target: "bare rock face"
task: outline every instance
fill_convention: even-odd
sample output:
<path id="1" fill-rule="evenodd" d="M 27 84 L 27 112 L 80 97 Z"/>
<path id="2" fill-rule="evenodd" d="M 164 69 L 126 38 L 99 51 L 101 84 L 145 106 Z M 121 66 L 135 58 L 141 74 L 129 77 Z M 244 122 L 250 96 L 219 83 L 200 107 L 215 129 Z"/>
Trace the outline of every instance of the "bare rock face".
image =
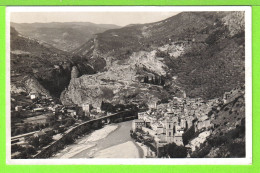
<path id="1" fill-rule="evenodd" d="M 150 86 L 150 84 L 141 83 L 137 81 L 132 81 L 130 77 L 126 77 L 126 79 L 118 80 L 116 75 L 112 75 L 108 72 L 105 72 L 92 75 L 84 75 L 78 78 L 72 78 L 68 87 L 68 88 L 63 91 L 60 98 L 62 104 L 67 105 L 72 104 L 76 104 L 80 106 L 85 103 L 91 104 L 96 107 L 101 105 L 102 101 L 107 102 L 114 104 L 126 104 L 135 102 L 142 103 L 147 103 L 151 100 L 159 100 L 165 97 L 167 97 L 167 93 L 163 89 L 161 86 L 155 86 L 157 85 Z"/>
<path id="2" fill-rule="evenodd" d="M 26 89 L 23 87 L 19 87 L 14 84 L 11 84 L 11 90 L 10 90 L 12 94 L 15 93 L 19 93 L 26 92 Z"/>
<path id="3" fill-rule="evenodd" d="M 103 72 L 109 70 L 111 66 L 117 63 L 122 68 L 114 68 L 115 74 L 119 80 L 127 78 L 132 76 L 137 77 L 142 76 L 151 76 L 151 74 L 162 76 L 167 76 L 167 83 L 178 83 L 180 87 L 186 91 L 188 97 L 201 97 L 205 99 L 211 99 L 222 96 L 225 92 L 244 82 L 244 60 L 245 56 L 244 41 L 244 12 L 183 12 L 174 16 L 158 22 L 141 25 L 132 25 L 113 30 L 109 30 L 105 32 L 98 34 L 94 39 L 90 40 L 74 51 L 74 53 L 83 56 L 93 68 L 97 72 Z M 171 80 L 172 76 L 177 76 L 176 80 Z M 132 75 L 127 75 L 132 72 L 137 73 Z M 134 71 L 130 70 L 134 67 Z"/>
<path id="4" fill-rule="evenodd" d="M 231 36 L 233 36 L 240 33 L 244 31 L 245 27 L 245 19 L 244 19 L 245 17 L 244 12 L 230 12 L 232 13 L 228 13 L 223 19 L 224 25 L 226 25 L 228 28 Z"/>
<path id="5" fill-rule="evenodd" d="M 71 75 L 71 79 L 76 78 L 79 76 L 79 72 L 76 66 L 73 66 L 72 68 Z"/>
<path id="6" fill-rule="evenodd" d="M 113 93 L 114 88 L 115 90 L 115 86 L 111 85 L 107 85 L 103 87 L 97 83 L 101 82 L 99 80 L 95 80 L 88 76 L 83 76 L 79 78 L 72 78 L 69 86 L 68 89 L 64 90 L 62 93 L 60 98 L 62 103 L 65 105 L 68 104 L 74 104 L 81 105 L 84 103 L 89 103 L 96 107 L 101 105 L 102 100 L 103 100 L 107 99 L 104 97 L 102 97 L 108 93 L 107 97 L 108 99 L 109 95 L 114 96 L 110 94 Z"/>
<path id="7" fill-rule="evenodd" d="M 50 95 L 49 91 L 44 88 L 38 81 L 37 79 L 31 76 L 26 76 L 24 79 L 25 82 L 24 83 L 26 89 L 28 93 L 33 92 L 34 92 L 38 93 L 42 95 L 50 96 Z"/>

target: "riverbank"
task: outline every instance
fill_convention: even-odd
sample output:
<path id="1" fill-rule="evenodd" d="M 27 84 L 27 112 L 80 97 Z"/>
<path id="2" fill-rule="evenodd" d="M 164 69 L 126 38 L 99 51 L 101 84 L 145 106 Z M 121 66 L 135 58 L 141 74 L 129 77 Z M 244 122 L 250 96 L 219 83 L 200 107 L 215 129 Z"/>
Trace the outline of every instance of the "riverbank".
<path id="1" fill-rule="evenodd" d="M 112 147 L 110 147 L 105 149 L 98 152 L 94 155 L 94 158 L 140 158 L 140 154 L 138 149 L 134 143 L 135 142 L 129 141 Z"/>
<path id="2" fill-rule="evenodd" d="M 132 127 L 132 121 L 122 122 L 117 124 L 113 124 L 107 125 L 102 128 L 91 133 L 83 137 L 77 141 L 73 144 L 64 149 L 58 154 L 53 158 L 112 158 L 143 158 L 145 150 L 133 141 L 133 140 L 130 136 L 130 131 Z"/>
<path id="3" fill-rule="evenodd" d="M 102 139 L 108 136 L 111 132 L 115 131 L 118 127 L 118 125 L 117 124 L 113 124 L 111 125 L 107 125 L 101 129 L 97 130 L 86 136 L 78 140 L 73 144 L 65 148 L 53 157 L 54 158 L 70 158 L 85 150 L 92 148 L 97 145 L 94 142 Z"/>
<path id="4" fill-rule="evenodd" d="M 145 145 L 143 145 L 143 144 L 139 142 L 135 142 L 138 147 L 140 147 L 141 151 L 142 149 L 143 154 L 143 158 L 146 158 L 144 157 L 148 156 L 148 152 L 146 151 L 148 151 L 148 147 Z"/>

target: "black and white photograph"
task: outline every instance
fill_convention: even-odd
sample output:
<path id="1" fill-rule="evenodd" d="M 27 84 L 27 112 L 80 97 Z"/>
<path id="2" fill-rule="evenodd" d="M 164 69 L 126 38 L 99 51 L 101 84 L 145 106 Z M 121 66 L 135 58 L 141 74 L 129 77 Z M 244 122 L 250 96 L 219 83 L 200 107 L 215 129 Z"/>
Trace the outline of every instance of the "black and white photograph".
<path id="1" fill-rule="evenodd" d="M 252 164 L 252 110 L 251 17 L 251 7 L 106 7 L 8 7 L 7 30 L 7 77 L 7 126 L 7 153 L 10 163 L 26 163 L 71 164 L 116 164 L 242 164 Z"/>

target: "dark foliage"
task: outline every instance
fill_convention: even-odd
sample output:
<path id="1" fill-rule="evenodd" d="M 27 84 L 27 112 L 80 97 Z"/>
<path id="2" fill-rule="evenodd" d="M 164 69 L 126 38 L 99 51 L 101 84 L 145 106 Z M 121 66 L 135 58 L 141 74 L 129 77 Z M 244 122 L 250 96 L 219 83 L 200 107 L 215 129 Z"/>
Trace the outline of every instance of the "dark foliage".
<path id="1" fill-rule="evenodd" d="M 164 154 L 165 157 L 169 156 L 171 158 L 183 158 L 187 157 L 187 149 L 183 146 L 178 146 L 174 143 L 171 143 L 164 146 L 164 148 L 165 154 L 164 152 L 165 156 Z"/>

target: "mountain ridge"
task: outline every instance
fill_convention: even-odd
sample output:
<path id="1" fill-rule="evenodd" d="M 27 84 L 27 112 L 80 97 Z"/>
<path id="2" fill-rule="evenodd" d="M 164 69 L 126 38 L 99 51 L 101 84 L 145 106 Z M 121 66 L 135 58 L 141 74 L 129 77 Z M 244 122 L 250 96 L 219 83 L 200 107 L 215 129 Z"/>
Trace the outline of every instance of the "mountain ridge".
<path id="1" fill-rule="evenodd" d="M 211 99 L 216 97 L 220 97 L 227 91 L 231 90 L 238 85 L 244 83 L 244 36 L 244 12 L 183 12 L 159 22 L 129 26 L 110 30 L 97 34 L 95 38 L 91 39 L 73 52 L 89 61 L 96 71 L 104 72 L 110 69 L 116 68 L 115 64 L 127 64 L 132 57 L 136 57 L 136 60 L 144 59 L 145 64 L 136 63 L 138 67 L 134 67 L 137 72 L 142 71 L 138 78 L 143 78 L 147 75 L 161 75 L 159 71 L 154 71 L 159 63 L 163 64 L 166 78 L 168 79 L 167 83 L 172 83 L 177 84 L 184 89 L 189 97 L 202 97 L 205 99 Z M 147 64 L 152 61 L 157 63 L 148 67 Z M 176 81 L 171 79 L 176 77 Z"/>
<path id="2" fill-rule="evenodd" d="M 96 24 L 89 22 L 64 22 L 36 23 L 16 23 L 12 22 L 10 27 L 14 27 L 19 32 L 23 35 L 32 38 L 43 41 L 53 46 L 54 47 L 64 51 L 68 51 L 68 52 L 74 49 L 93 37 L 96 33 L 102 32 L 108 29 L 117 28 L 119 28 L 119 26 L 111 24 Z"/>

